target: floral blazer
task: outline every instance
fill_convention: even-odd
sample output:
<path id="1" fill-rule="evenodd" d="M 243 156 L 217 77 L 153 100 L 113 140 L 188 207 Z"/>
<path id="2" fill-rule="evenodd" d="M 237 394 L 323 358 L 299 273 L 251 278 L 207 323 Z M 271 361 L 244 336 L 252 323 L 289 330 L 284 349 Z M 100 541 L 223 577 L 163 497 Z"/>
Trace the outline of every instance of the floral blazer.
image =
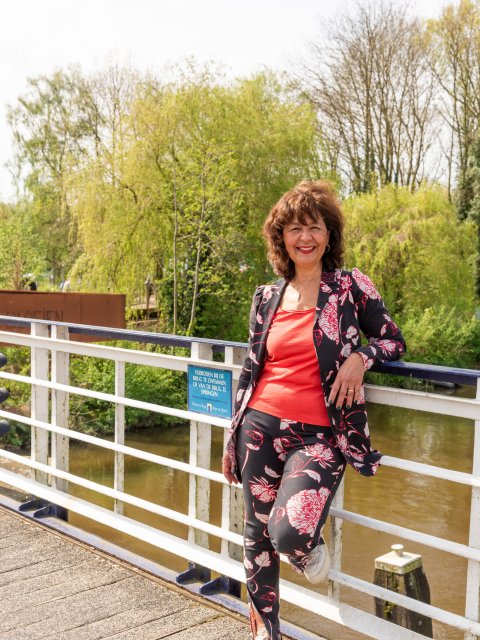
<path id="1" fill-rule="evenodd" d="M 353 351 L 360 352 L 366 370 L 375 363 L 398 359 L 406 350 L 405 341 L 398 327 L 392 320 L 371 280 L 357 269 L 348 272 L 337 268 L 334 272 L 323 271 L 317 301 L 313 332 L 313 340 L 319 364 L 319 370 L 324 396 L 326 402 L 340 366 Z M 266 340 L 273 318 L 288 282 L 282 279 L 273 284 L 258 286 L 253 297 L 249 327 L 250 331 L 248 352 L 240 376 L 227 448 L 232 462 L 232 471 L 236 478 L 241 481 L 235 453 L 236 432 L 248 403 L 259 381 L 266 353 Z M 371 447 L 363 387 L 358 402 L 348 409 L 344 405 L 339 411 L 334 404 L 326 405 L 333 434 L 347 462 L 363 475 L 370 476 L 376 472 L 382 454 Z M 361 346 L 360 330 L 367 337 L 368 345 Z"/>

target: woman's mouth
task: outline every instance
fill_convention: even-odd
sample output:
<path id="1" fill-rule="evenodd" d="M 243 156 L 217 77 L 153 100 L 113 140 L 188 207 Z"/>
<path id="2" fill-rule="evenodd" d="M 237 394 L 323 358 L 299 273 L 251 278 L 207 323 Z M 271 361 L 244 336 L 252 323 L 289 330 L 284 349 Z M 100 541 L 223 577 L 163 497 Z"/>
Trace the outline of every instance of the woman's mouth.
<path id="1" fill-rule="evenodd" d="M 303 254 L 309 254 L 315 251 L 315 247 L 307 246 L 297 246 L 296 249 Z"/>

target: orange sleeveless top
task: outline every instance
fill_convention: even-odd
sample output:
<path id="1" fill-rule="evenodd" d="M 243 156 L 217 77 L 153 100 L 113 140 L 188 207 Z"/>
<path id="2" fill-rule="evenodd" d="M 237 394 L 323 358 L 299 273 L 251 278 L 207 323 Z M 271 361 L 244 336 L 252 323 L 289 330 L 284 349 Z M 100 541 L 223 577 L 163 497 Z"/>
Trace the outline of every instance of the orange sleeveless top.
<path id="1" fill-rule="evenodd" d="M 313 342 L 313 328 L 315 313 L 315 308 L 306 310 L 290 311 L 278 309 L 273 319 L 267 338 L 266 348 L 267 352 L 261 377 L 247 406 L 280 418 L 322 426 L 331 426 L 326 407 L 320 377 L 319 365 Z"/>

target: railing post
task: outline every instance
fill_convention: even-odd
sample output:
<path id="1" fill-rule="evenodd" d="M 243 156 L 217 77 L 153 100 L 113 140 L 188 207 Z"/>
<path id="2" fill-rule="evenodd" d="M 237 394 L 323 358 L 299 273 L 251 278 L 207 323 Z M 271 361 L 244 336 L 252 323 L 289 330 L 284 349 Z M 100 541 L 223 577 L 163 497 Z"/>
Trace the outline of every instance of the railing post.
<path id="1" fill-rule="evenodd" d="M 223 485 L 222 494 L 222 516 L 221 527 L 240 534 L 243 534 L 243 503 L 242 492 L 233 485 Z M 246 348 L 225 347 L 225 364 L 243 364 L 246 352 Z M 242 548 L 235 544 L 222 539 L 221 546 L 221 553 L 241 562 L 243 561 L 243 552 Z M 233 398 L 235 398 L 238 381 L 235 381 L 232 385 Z M 228 438 L 228 430 L 224 431 L 224 449 Z"/>
<path id="2" fill-rule="evenodd" d="M 191 420 L 190 437 L 190 447 L 189 464 L 206 468 L 210 468 L 211 452 L 211 425 Z M 190 474 L 189 479 L 189 498 L 188 515 L 209 522 L 210 484 L 209 480 Z M 208 344 L 192 342 L 191 355 L 192 359 L 212 360 L 212 347 Z M 189 527 L 188 541 L 208 548 L 208 534 Z"/>
<path id="3" fill-rule="evenodd" d="M 49 422 L 49 389 L 36 385 L 32 385 L 31 394 L 31 419 L 45 422 Z M 49 432 L 43 429 L 36 427 L 32 427 L 31 436 L 31 454 L 32 460 L 48 465 L 48 452 Z M 48 380 L 49 376 L 49 354 L 48 349 L 36 347 L 31 347 L 31 376 L 37 379 Z M 47 324 L 40 324 L 32 322 L 31 327 L 31 335 L 35 337 L 48 337 L 49 333 Z M 43 484 L 48 484 L 48 477 L 46 473 L 38 470 L 33 470 L 34 479 Z"/>
<path id="4" fill-rule="evenodd" d="M 51 433 L 51 457 L 52 465 L 56 470 L 69 471 L 69 438 L 62 435 Z M 69 409 L 69 394 L 66 392 L 52 389 L 51 420 L 51 424 L 65 428 L 68 428 Z M 69 354 L 62 351 L 52 350 L 51 376 L 52 382 L 64 384 L 69 384 Z M 51 330 L 51 335 L 52 339 L 69 340 L 69 335 L 68 328 L 63 326 L 52 325 Z M 68 481 L 52 476 L 51 483 L 53 487 L 68 493 Z"/>
<path id="5" fill-rule="evenodd" d="M 342 551 L 343 520 L 332 515 L 330 518 L 330 542 L 331 564 L 332 569 L 339 572 L 341 571 Z M 344 492 L 345 474 L 344 474 L 333 500 L 331 506 L 337 509 L 343 509 L 344 499 Z M 329 579 L 328 586 L 328 596 L 339 603 L 340 597 L 340 585 Z"/>
<path id="6" fill-rule="evenodd" d="M 115 431 L 114 438 L 115 444 L 125 445 L 125 405 L 117 403 L 115 405 Z M 116 450 L 114 462 L 114 489 L 120 491 L 124 492 L 124 454 Z M 115 361 L 115 395 L 125 397 L 125 363 L 121 361 Z M 116 513 L 123 514 L 124 502 L 114 499 L 114 510 Z"/>
<path id="7" fill-rule="evenodd" d="M 480 562 L 469 560 L 468 562 L 465 617 L 475 621 L 480 621 Z M 480 487 L 473 487 L 471 497 L 470 527 L 469 536 L 469 546 L 477 548 L 480 548 Z M 476 420 L 474 427 L 474 439 L 473 462 L 472 474 L 480 477 L 480 420 Z M 479 636 L 467 632 L 465 635 L 465 640 L 478 640 Z M 476 399 L 480 404 L 480 377 L 477 381 L 477 388 Z"/>

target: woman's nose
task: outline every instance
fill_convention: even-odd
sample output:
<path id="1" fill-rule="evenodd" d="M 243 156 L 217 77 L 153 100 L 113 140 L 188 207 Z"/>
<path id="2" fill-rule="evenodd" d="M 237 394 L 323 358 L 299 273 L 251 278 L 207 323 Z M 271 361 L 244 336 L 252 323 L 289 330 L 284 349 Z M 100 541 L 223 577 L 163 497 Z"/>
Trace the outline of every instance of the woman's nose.
<path id="1" fill-rule="evenodd" d="M 301 240 L 310 240 L 312 236 L 310 229 L 307 227 L 302 227 L 302 231 L 300 237 Z"/>

